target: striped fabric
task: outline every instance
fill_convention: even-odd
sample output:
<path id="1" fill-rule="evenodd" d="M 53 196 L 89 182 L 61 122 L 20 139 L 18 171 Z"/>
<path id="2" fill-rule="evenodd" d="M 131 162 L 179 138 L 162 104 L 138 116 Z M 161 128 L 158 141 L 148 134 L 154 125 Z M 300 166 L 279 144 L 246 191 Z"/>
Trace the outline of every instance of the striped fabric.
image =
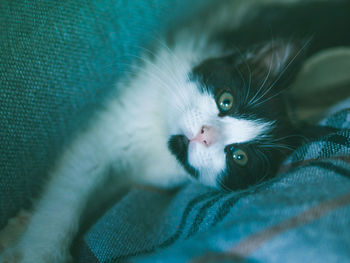
<path id="1" fill-rule="evenodd" d="M 241 260 L 249 262 L 343 262 L 350 261 L 350 204 L 349 139 L 350 111 L 343 111 L 324 120 L 320 124 L 335 127 L 338 131 L 302 146 L 288 159 L 275 179 L 244 192 L 224 193 L 212 190 L 196 184 L 188 185 L 175 192 L 165 192 L 154 189 L 136 188 L 128 192 L 103 215 L 76 244 L 74 251 L 77 261 L 86 263 L 111 262 L 230 262 Z M 152 32 L 160 33 L 169 25 L 188 16 L 210 0 L 187 1 L 183 0 L 74 1 L 26 1 L 12 0 L 0 2 L 0 185 L 0 228 L 22 207 L 28 207 L 32 196 L 37 195 L 43 178 L 63 147 L 83 125 L 90 111 L 98 107 L 100 101 L 108 95 L 118 77 L 124 73 L 132 57 L 140 53 L 140 46 L 151 41 Z"/>
<path id="2" fill-rule="evenodd" d="M 320 125 L 330 126 L 337 130 L 315 140 L 309 142 L 299 148 L 285 162 L 278 176 L 272 180 L 242 192 L 223 193 L 195 184 L 188 185 L 174 193 L 138 188 L 130 191 L 106 213 L 85 235 L 79 242 L 77 258 L 79 262 L 189 262 L 198 263 L 243 261 L 252 262 L 350 262 L 350 110 L 344 110 L 322 121 Z"/>

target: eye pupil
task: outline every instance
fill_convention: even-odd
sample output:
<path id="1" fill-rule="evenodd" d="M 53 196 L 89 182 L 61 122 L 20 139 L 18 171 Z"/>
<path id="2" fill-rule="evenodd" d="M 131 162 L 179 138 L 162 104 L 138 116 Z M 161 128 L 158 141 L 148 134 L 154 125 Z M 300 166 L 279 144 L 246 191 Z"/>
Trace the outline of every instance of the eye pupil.
<path id="1" fill-rule="evenodd" d="M 241 160 L 245 157 L 242 155 L 236 155 L 236 158 L 237 160 Z"/>
<path id="2" fill-rule="evenodd" d="M 229 106 L 230 105 L 230 101 L 226 99 L 226 100 L 223 101 L 223 105 L 225 106 Z"/>

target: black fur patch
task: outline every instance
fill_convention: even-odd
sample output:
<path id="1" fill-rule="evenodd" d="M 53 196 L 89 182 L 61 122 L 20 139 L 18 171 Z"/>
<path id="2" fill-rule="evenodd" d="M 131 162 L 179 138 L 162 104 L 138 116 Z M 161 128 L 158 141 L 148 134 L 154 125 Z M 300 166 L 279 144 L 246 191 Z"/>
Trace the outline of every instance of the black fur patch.
<path id="1" fill-rule="evenodd" d="M 221 112 L 218 117 L 229 116 L 240 119 L 270 121 L 274 122 L 270 132 L 257 140 L 238 144 L 227 145 L 225 149 L 226 157 L 226 170 L 217 176 L 218 185 L 225 189 L 241 189 L 260 182 L 275 175 L 279 166 L 285 157 L 302 142 L 302 130 L 293 126 L 287 114 L 286 103 L 283 91 L 288 87 L 301 66 L 301 62 L 306 58 L 306 53 L 310 55 L 323 48 L 339 45 L 350 45 L 350 36 L 347 31 L 350 23 L 350 3 L 345 1 L 334 1 L 334 3 L 328 2 L 321 2 L 303 3 L 292 5 L 262 5 L 261 9 L 255 9 L 256 13 L 251 15 L 238 30 L 217 32 L 211 41 L 222 43 L 232 53 L 225 56 L 207 59 L 192 69 L 191 81 L 195 82 L 201 90 L 213 94 L 217 102 L 222 92 L 230 92 L 234 99 L 234 106 L 227 112 Z M 168 144 L 171 151 L 190 174 L 196 177 L 201 176 L 188 162 L 188 140 L 182 135 L 176 135 L 171 137 Z M 248 163 L 243 166 L 237 165 L 232 158 L 231 147 L 242 150 L 248 155 Z"/>
<path id="2" fill-rule="evenodd" d="M 175 136 L 171 136 L 168 142 L 168 147 L 171 152 L 190 175 L 197 179 L 199 174 L 197 170 L 188 163 L 188 150 L 189 140 L 183 135 L 173 135 Z"/>
<path id="3" fill-rule="evenodd" d="M 255 141 L 250 141 L 238 144 L 227 145 L 225 149 L 226 157 L 226 169 L 217 178 L 218 185 L 223 188 L 232 190 L 245 188 L 250 185 L 257 183 L 274 175 L 283 160 L 297 144 L 300 140 L 292 136 L 295 131 L 288 117 L 283 92 L 288 86 L 301 64 L 302 57 L 298 58 L 301 47 L 298 42 L 294 45 L 290 42 L 278 41 L 273 43 L 263 43 L 248 51 L 257 53 L 251 58 L 244 59 L 246 54 L 236 53 L 220 58 L 208 59 L 193 69 L 191 78 L 205 90 L 214 95 L 216 101 L 223 92 L 230 92 L 234 98 L 234 105 L 230 111 L 219 114 L 219 117 L 226 116 L 242 119 L 269 121 L 274 122 L 269 133 Z M 238 165 L 233 161 L 232 154 L 229 149 L 233 146 L 246 152 L 249 160 L 245 166 Z M 290 51 L 289 57 L 284 61 L 284 65 L 272 60 L 271 64 L 264 62 L 274 58 L 274 52 L 279 52 L 288 47 Z"/>
<path id="4" fill-rule="evenodd" d="M 217 179 L 218 185 L 225 189 L 235 190 L 239 189 L 243 189 L 253 184 L 256 184 L 275 175 L 281 162 L 285 157 L 288 151 L 275 148 L 265 148 L 264 144 L 256 143 L 249 143 L 245 144 L 236 144 L 225 147 L 227 168 L 221 174 Z M 231 149 L 232 146 L 237 149 L 242 149 L 247 155 L 249 159 L 248 163 L 244 166 L 240 166 L 233 161 Z"/>

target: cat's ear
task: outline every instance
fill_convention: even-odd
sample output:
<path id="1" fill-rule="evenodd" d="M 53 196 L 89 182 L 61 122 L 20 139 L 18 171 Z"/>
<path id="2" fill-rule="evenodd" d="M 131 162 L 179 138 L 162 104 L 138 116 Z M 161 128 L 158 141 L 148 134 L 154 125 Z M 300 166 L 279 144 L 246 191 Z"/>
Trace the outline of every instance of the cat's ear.
<path id="1" fill-rule="evenodd" d="M 300 68 L 301 64 L 305 58 L 305 54 L 310 41 L 308 40 L 292 41 L 280 40 L 277 40 L 257 45 L 246 53 L 246 61 L 254 78 L 267 78 L 271 80 L 283 81 L 290 80 Z"/>

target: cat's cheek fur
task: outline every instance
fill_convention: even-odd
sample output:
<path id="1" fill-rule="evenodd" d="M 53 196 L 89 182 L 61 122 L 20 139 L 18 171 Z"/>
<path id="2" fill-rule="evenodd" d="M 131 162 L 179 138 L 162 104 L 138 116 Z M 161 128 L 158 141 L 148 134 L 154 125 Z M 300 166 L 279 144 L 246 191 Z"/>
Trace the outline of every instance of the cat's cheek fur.
<path id="1" fill-rule="evenodd" d="M 257 139 L 270 131 L 271 127 L 273 127 L 273 123 L 264 121 L 259 119 L 255 120 L 240 119 L 232 116 L 220 117 L 218 108 L 213 94 L 206 90 L 204 86 L 197 82 L 184 82 L 176 88 L 179 90 L 178 97 L 166 104 L 170 106 L 165 109 L 169 117 L 170 122 L 169 137 L 176 135 L 185 135 L 189 141 L 200 132 L 202 127 L 207 126 L 211 127 L 217 131 L 217 134 L 213 140 L 213 142 L 209 147 L 197 142 L 190 141 L 188 148 L 188 153 L 187 160 L 188 164 L 196 170 L 198 174 L 197 179 L 203 184 L 214 187 L 218 187 L 217 182 L 218 178 L 226 168 L 226 159 L 225 148 L 227 145 L 247 142 Z"/>
<path id="2" fill-rule="evenodd" d="M 227 145 L 248 142 L 253 140 L 257 140 L 261 138 L 266 134 L 270 132 L 274 124 L 272 121 L 264 121 L 259 119 L 255 120 L 251 120 L 239 119 L 231 117 L 225 117 L 220 119 L 220 124 L 222 132 L 222 136 L 224 141 L 224 144 Z"/>
<path id="3" fill-rule="evenodd" d="M 214 98 L 209 94 L 203 94 L 200 90 L 201 88 L 199 84 L 187 81 L 184 81 L 176 87 L 178 93 L 166 104 L 168 105 L 165 110 L 167 113 L 168 127 L 170 135 L 183 134 L 190 139 L 196 136 L 200 132 L 202 125 L 211 125 L 219 113 Z"/>
<path id="4" fill-rule="evenodd" d="M 217 176 L 222 173 L 222 171 L 226 169 L 226 159 L 224 151 L 224 146 L 219 144 L 212 145 L 211 147 L 207 147 L 204 145 L 199 143 L 191 142 L 188 149 L 188 161 L 190 165 L 196 169 L 199 173 L 198 180 L 202 183 L 206 185 L 214 187 L 218 187 L 217 182 Z"/>

